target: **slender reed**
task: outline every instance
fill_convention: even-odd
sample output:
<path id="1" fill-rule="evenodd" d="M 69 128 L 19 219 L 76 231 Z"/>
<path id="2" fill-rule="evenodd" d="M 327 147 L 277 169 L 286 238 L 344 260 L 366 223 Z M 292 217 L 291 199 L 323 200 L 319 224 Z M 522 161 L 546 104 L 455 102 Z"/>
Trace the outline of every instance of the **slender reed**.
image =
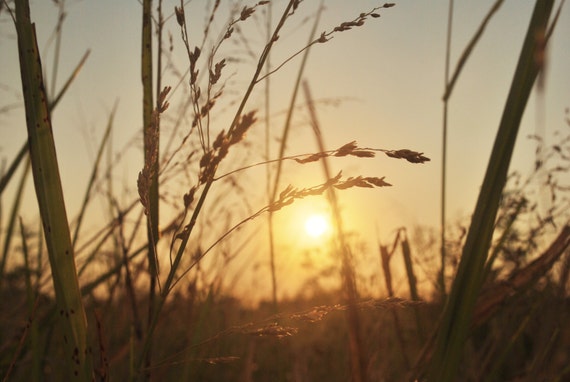
<path id="1" fill-rule="evenodd" d="M 270 258 L 270 267 L 272 282 L 272 299 L 275 312 L 278 312 L 277 297 L 277 282 L 275 266 L 275 251 L 273 223 L 273 215 L 269 213 L 267 217 L 268 227 L 269 250 Z M 265 80 L 264 95 L 265 119 L 265 140 L 264 144 L 265 148 L 265 152 L 264 161 L 269 161 L 271 157 L 271 147 L 270 143 L 271 127 L 271 105 L 270 100 L 271 78 L 269 77 Z M 271 37 L 272 29 L 272 5 L 269 3 L 266 10 L 266 38 L 268 42 Z M 266 166 L 266 194 L 269 202 L 271 199 L 271 185 L 270 181 L 272 172 L 270 166 Z M 271 54 L 268 54 L 265 65 L 265 73 L 271 73 Z"/>
<path id="2" fill-rule="evenodd" d="M 213 183 L 218 163 L 212 162 L 208 166 L 209 171 L 205 174 L 204 187 L 196 204 L 192 213 L 190 220 L 181 233 L 177 237 L 180 243 L 165 282 L 159 299 L 156 304 L 149 327 L 147 331 L 147 339 L 152 336 L 159 318 L 161 310 L 172 287 L 175 282 L 178 269 L 190 237 L 198 217 L 204 205 L 206 198 Z M 264 67 L 269 52 L 274 43 L 278 40 L 278 35 L 296 2 L 295 0 L 291 0 L 285 8 L 280 20 L 275 29 L 272 37 L 265 47 L 259 59 L 255 72 L 235 114 L 234 118 L 226 134 L 227 144 L 234 139 L 239 139 L 246 132 L 242 130 L 249 127 L 254 122 L 253 115 L 243 115 L 245 107 Z M 142 353 L 143 360 L 150 349 L 151 343 L 147 340 L 144 345 Z M 138 370 L 142 370 L 142 365 L 139 365 Z M 179 10 L 177 14 L 184 14 Z M 245 14 L 245 18 L 249 17 Z"/>
<path id="3" fill-rule="evenodd" d="M 441 214 L 440 221 L 441 239 L 440 237 L 441 244 L 439 281 L 439 287 L 442 301 L 446 300 L 445 272 L 446 262 L 446 250 L 445 246 L 446 238 L 446 196 L 447 174 L 447 144 L 448 100 L 444 98 L 443 105 L 443 121 L 442 140 L 441 197 Z M 451 51 L 452 23 L 453 19 L 453 0 L 449 0 L 447 39 L 446 44 L 445 69 L 445 87 L 447 88 L 449 81 L 449 70 Z"/>
<path id="4" fill-rule="evenodd" d="M 346 299 L 348 307 L 347 313 L 349 334 L 349 341 L 350 359 L 352 375 L 351 378 L 353 382 L 363 382 L 368 380 L 367 375 L 368 355 L 362 338 L 361 327 L 361 321 L 357 306 L 358 300 L 358 294 L 356 283 L 351 251 L 345 237 L 341 212 L 335 191 L 331 188 L 327 193 L 328 201 L 332 209 L 334 218 L 336 249 L 340 254 L 342 263 L 341 274 L 343 282 L 343 290 L 346 295 Z M 311 119 L 311 123 L 320 153 L 325 151 L 324 142 L 313 101 L 307 81 L 303 82 L 303 88 Z M 321 162 L 324 174 L 326 179 L 331 179 L 331 173 L 327 159 L 325 156 Z"/>
<path id="5" fill-rule="evenodd" d="M 535 61 L 536 55 L 544 46 L 538 44 L 537 35 L 546 32 L 547 23 L 553 4 L 552 0 L 537 0 L 507 100 L 487 170 L 463 251 L 458 270 L 443 315 L 435 345 L 435 349 L 428 373 L 428 380 L 442 382 L 454 380 L 461 360 L 462 351 L 469 332 L 473 311 L 483 279 L 484 266 L 487 256 L 499 203 L 522 116 L 535 79 L 541 69 Z"/>
<path id="6" fill-rule="evenodd" d="M 308 58 L 310 50 L 311 43 L 314 39 L 319 21 L 323 10 L 323 1 L 321 1 L 312 29 L 309 35 L 308 47 L 304 52 L 294 85 L 281 137 L 277 165 L 273 182 L 272 192 L 270 196 L 269 203 L 271 204 L 275 202 L 277 198 L 283 163 L 282 159 L 285 155 L 285 150 L 287 146 L 291 123 L 298 93 Z M 269 225 L 269 239 L 270 249 L 269 247 L 273 292 L 272 296 L 275 309 L 277 311 L 277 288 L 275 264 L 275 251 L 273 237 L 274 237 L 273 212 L 270 212 L 268 217 Z"/>
<path id="7" fill-rule="evenodd" d="M 151 14 L 152 0 L 144 0 L 142 10 L 141 78 L 143 89 L 143 120 L 144 142 L 144 167 L 147 171 L 148 178 L 144 188 L 148 198 L 148 203 L 145 207 L 145 212 L 147 216 L 147 228 L 148 250 L 147 255 L 149 279 L 148 323 L 149 327 L 156 300 L 156 287 L 158 275 L 158 259 L 156 251 L 156 243 L 158 239 L 159 213 L 159 162 L 160 118 L 153 118 L 153 66 L 152 43 L 152 19 Z M 147 369 L 151 362 L 151 345 L 145 355 L 144 363 Z M 159 44 L 159 57 L 161 56 L 160 43 L 162 37 L 159 32 L 158 36 Z M 148 332 L 146 341 L 152 342 L 152 333 Z M 150 380 L 150 372 L 145 372 L 145 380 Z M 160 67 L 157 76 L 157 83 L 160 84 Z M 159 11 L 163 2 L 159 0 Z M 158 96 L 156 102 L 161 102 Z M 158 18 L 162 18 L 161 11 Z M 162 31 L 160 26 L 158 32 Z M 161 91 L 159 87 L 156 91 Z"/>
<path id="8" fill-rule="evenodd" d="M 400 236 L 400 232 L 398 232 L 391 250 L 388 252 L 388 247 L 379 243 L 379 248 L 384 279 L 388 295 L 388 298 L 394 298 L 394 294 L 391 269 L 390 266 L 390 261 L 394 252 Z M 409 358 L 406 349 L 406 344 L 404 339 L 402 323 L 396 310 L 390 310 L 395 329 L 395 333 L 399 347 L 399 352 L 407 370 L 409 368 L 410 364 Z"/>
<path id="9" fill-rule="evenodd" d="M 63 196 L 45 87 L 34 25 L 31 23 L 29 4 L 27 0 L 18 0 L 16 4 L 16 25 L 22 84 L 24 95 L 29 145 L 35 187 L 49 255 L 58 313 L 58 322 L 62 330 L 62 340 L 65 358 L 64 363 L 68 380 L 89 381 L 93 378 L 93 368 L 90 349 L 87 342 L 87 320 L 81 297 L 74 259 L 74 254 Z"/>
<path id="10" fill-rule="evenodd" d="M 449 64 L 451 52 L 451 45 L 453 14 L 453 6 L 454 0 L 449 1 L 448 23 L 445 66 L 445 91 L 443 97 L 443 123 L 442 146 L 442 165 L 441 194 L 441 269 L 439 282 L 442 294 L 442 301 L 446 301 L 445 272 L 445 265 L 446 251 L 445 247 L 446 233 L 446 175 L 447 150 L 448 110 L 448 103 L 454 87 L 464 66 L 477 43 L 483 34 L 484 30 L 494 14 L 498 11 L 504 0 L 497 0 L 493 5 L 483 20 L 475 34 L 466 47 L 461 56 L 451 77 L 449 71 Z"/>
<path id="11" fill-rule="evenodd" d="M 410 292 L 410 297 L 412 301 L 420 301 L 417 285 L 417 279 L 414 272 L 411 249 L 406 232 L 405 228 L 401 229 L 403 237 L 401 240 L 401 246 Z M 425 336 L 423 328 L 422 321 L 419 310 L 419 306 L 414 306 L 414 313 L 418 335 L 420 343 L 423 343 L 425 340 Z"/>

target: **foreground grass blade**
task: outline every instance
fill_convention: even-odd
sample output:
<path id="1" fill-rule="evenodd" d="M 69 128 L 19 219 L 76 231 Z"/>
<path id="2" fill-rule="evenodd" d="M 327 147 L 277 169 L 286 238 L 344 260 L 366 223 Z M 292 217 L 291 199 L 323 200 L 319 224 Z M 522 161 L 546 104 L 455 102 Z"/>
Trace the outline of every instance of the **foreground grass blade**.
<path id="1" fill-rule="evenodd" d="M 440 382 L 451 381 L 455 378 L 469 331 L 473 311 L 483 279 L 485 263 L 491 240 L 499 202 L 505 182 L 521 119 L 533 85 L 540 69 L 536 62 L 537 53 L 544 47 L 538 37 L 544 35 L 553 4 L 553 0 L 538 0 L 535 7 L 513 79 L 483 183 L 479 196 L 458 269 L 442 318 L 441 325 L 437 336 L 433 355 L 428 374 L 428 380 Z"/>
<path id="2" fill-rule="evenodd" d="M 30 20 L 29 4 L 27 0 L 17 0 L 16 5 L 16 24 L 22 84 L 25 104 L 28 139 L 34 182 L 50 261 L 58 314 L 58 320 L 61 330 L 64 355 L 62 362 L 68 380 L 89 381 L 93 379 L 93 369 L 90 352 L 87 342 L 87 323 L 78 283 L 71 240 L 60 179 L 48 105 L 42 74 L 41 62 L 38 50 L 34 24 Z"/>

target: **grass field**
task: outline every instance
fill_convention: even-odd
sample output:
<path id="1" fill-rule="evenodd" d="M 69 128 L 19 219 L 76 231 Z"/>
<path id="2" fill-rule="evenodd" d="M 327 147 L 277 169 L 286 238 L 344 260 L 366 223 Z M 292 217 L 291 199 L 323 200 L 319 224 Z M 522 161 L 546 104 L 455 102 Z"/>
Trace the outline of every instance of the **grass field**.
<path id="1" fill-rule="evenodd" d="M 315 26 L 296 52 L 278 64 L 271 63 L 285 26 L 304 11 L 303 1 L 240 3 L 217 31 L 224 2 L 209 2 L 203 35 L 196 39 L 188 22 L 189 3 L 164 10 L 162 1 L 141 0 L 141 50 L 135 67 L 141 74 L 141 132 L 130 146 L 141 147 L 134 196 L 121 192 L 118 165 L 124 153 L 115 151 L 112 140 L 116 107 L 110 113 L 84 191 L 65 189 L 61 180 L 51 115 L 88 60 L 88 51 L 58 93 L 46 89 L 46 69 L 27 0 L 1 1 L 0 12 L 13 23 L 17 38 L 28 141 L 1 172 L 0 364 L 3 380 L 312 381 L 564 381 L 570 379 L 570 279 L 570 183 L 570 115 L 557 123 L 555 143 L 548 146 L 542 136 L 531 136 L 536 148 L 534 169 L 527 173 L 509 170 L 521 122 L 532 90 L 541 93 L 549 40 L 554 33 L 562 3 L 555 7 L 554 0 L 537 0 L 522 45 L 477 202 L 471 217 L 451 224 L 445 214 L 447 112 L 456 81 L 502 1 L 494 2 L 453 69 L 446 63 L 442 157 L 442 194 L 441 227 L 394 227 L 393 236 L 376 248 L 365 247 L 347 227 L 346 210 L 339 197 L 343 193 L 365 188 L 377 194 L 394 185 L 387 177 L 335 171 L 334 161 L 380 159 L 401 167 L 434 164 L 419 148 L 375 148 L 351 140 L 331 150 L 326 144 L 327 132 L 319 123 L 320 109 L 304 71 L 312 48 L 326 49 L 335 37 L 389 18 L 392 2 L 359 13 L 331 29 L 317 33 L 323 7 L 305 19 Z M 290 207 L 314 199 L 327 211 L 326 226 L 313 227 L 315 236 L 325 232 L 318 251 L 301 253 L 303 278 L 287 267 L 278 239 L 295 243 L 302 239 L 283 233 L 280 218 Z M 271 77 L 294 62 L 300 64 L 289 80 L 294 85 L 290 103 L 278 106 L 283 115 L 278 124 L 271 118 Z M 286 149 L 296 132 L 293 117 L 302 108 L 310 136 L 315 143 L 315 152 L 291 154 Z M 33 178 L 38 208 L 37 221 L 24 220 L 23 191 L 29 178 Z M 251 46 L 247 36 L 249 23 L 265 28 L 264 45 Z M 310 186 L 285 185 L 287 174 L 309 171 Z M 65 207 L 65 192 L 84 192 L 83 202 L 76 212 Z M 185 70 L 177 71 L 166 41 L 184 52 Z M 238 70 L 240 53 L 254 58 L 246 77 Z M 87 209 L 104 209 L 105 221 L 90 222 Z M 54 40 L 62 39 L 63 15 L 55 29 Z M 264 260 L 251 260 L 252 252 L 266 253 Z M 166 35 L 166 26 L 177 28 L 178 36 Z M 58 72 L 58 53 L 49 71 Z M 11 190 L 14 199 L 8 201 L 4 190 Z M 57 8 L 64 15 L 63 1 Z"/>

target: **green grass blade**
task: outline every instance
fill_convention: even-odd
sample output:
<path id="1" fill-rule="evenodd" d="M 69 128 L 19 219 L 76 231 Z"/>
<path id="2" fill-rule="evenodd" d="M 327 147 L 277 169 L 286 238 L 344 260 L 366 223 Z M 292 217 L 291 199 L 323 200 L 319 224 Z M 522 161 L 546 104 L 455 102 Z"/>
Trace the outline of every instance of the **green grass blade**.
<path id="1" fill-rule="evenodd" d="M 454 380 L 460 363 L 465 342 L 468 336 L 473 311 L 480 289 L 484 273 L 484 267 L 491 240 L 499 202 L 505 182 L 521 119 L 533 85 L 540 69 L 535 62 L 536 54 L 541 47 L 537 41 L 537 36 L 544 33 L 553 4 L 553 0 L 537 0 L 511 86 L 485 176 L 479 196 L 458 269 L 442 318 L 428 375 L 430 381 L 444 382 Z"/>
<path id="2" fill-rule="evenodd" d="M 41 62 L 37 44 L 35 28 L 30 19 L 29 3 L 25 0 L 18 0 L 16 4 L 16 24 L 22 85 L 24 96 L 29 145 L 34 181 L 49 257 L 55 293 L 58 316 L 58 323 L 61 329 L 64 354 L 62 362 L 69 380 L 90 381 L 93 377 L 93 368 L 87 340 L 87 322 L 77 279 L 74 257 L 57 160 L 48 104 L 42 74 Z"/>

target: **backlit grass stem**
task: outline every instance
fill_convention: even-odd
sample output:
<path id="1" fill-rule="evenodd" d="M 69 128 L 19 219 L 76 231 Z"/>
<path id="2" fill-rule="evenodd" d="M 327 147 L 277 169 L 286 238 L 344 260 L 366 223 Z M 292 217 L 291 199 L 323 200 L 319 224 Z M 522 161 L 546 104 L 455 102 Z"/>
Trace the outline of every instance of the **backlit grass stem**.
<path id="1" fill-rule="evenodd" d="M 35 27 L 31 22 L 28 0 L 17 0 L 16 5 L 16 25 L 22 85 L 24 96 L 29 147 L 34 181 L 50 262 L 57 307 L 57 320 L 61 329 L 61 339 L 64 353 L 62 363 L 65 367 L 68 380 L 91 381 L 93 377 L 93 369 L 91 357 L 91 350 L 87 342 L 87 322 L 77 278 L 73 251 L 60 178 L 48 104 L 43 77 L 40 57 L 37 45 Z"/>
<path id="2" fill-rule="evenodd" d="M 158 180 L 159 168 L 159 144 L 160 134 L 159 117 L 153 118 L 153 111 L 154 106 L 153 97 L 153 66 L 152 43 L 152 0 L 144 0 L 142 18 L 141 75 L 143 90 L 143 121 L 144 143 L 144 167 L 150 169 L 148 182 L 144 191 L 148 196 L 148 204 L 145 208 L 147 216 L 147 228 L 148 250 L 147 254 L 149 278 L 149 296 L 148 319 L 149 327 L 156 300 L 156 290 L 158 274 L 158 260 L 156 250 L 156 243 L 158 239 L 159 211 L 159 184 Z M 150 366 L 151 358 L 150 348 L 145 354 L 145 366 Z M 146 342 L 152 341 L 152 332 L 148 331 Z M 150 379 L 150 372 L 146 371 L 145 379 Z M 160 71 L 156 76 L 160 79 Z M 158 56 L 162 55 L 159 49 Z M 156 91 L 162 91 L 159 87 Z M 162 36 L 158 35 L 159 41 Z"/>
<path id="3" fill-rule="evenodd" d="M 321 2 L 309 37 L 308 47 L 304 53 L 295 81 L 280 141 L 280 145 L 276 170 L 275 171 L 269 203 L 274 203 L 277 197 L 283 164 L 283 160 L 288 141 L 289 133 L 301 82 L 309 55 L 311 42 L 314 38 L 323 8 L 322 0 Z M 268 218 L 269 223 L 270 263 L 273 290 L 272 292 L 273 304 L 277 311 L 277 286 L 275 264 L 274 232 L 273 219 L 274 212 L 270 211 Z"/>
<path id="4" fill-rule="evenodd" d="M 179 266 L 186 249 L 191 234 L 201 211 L 203 207 L 210 189 L 214 181 L 216 166 L 211 173 L 205 183 L 199 198 L 193 211 L 190 220 L 179 237 L 180 243 L 159 298 L 154 309 L 147 333 L 147 339 L 145 342 L 142 353 L 143 359 L 150 350 L 151 344 L 148 340 L 152 335 L 156 327 L 162 309 L 171 289 L 176 281 L 176 277 Z M 275 29 L 271 39 L 266 45 L 260 56 L 255 72 L 243 96 L 236 112 L 233 120 L 228 130 L 227 137 L 231 139 L 237 128 L 244 112 L 245 107 L 263 69 L 270 50 L 278 38 L 278 35 L 296 2 L 295 0 L 290 0 L 284 10 L 280 20 Z M 141 370 L 142 365 L 138 365 L 138 370 Z"/>
<path id="5" fill-rule="evenodd" d="M 347 306 L 347 316 L 349 336 L 349 349 L 351 369 L 351 380 L 355 382 L 364 382 L 368 380 L 367 373 L 368 358 L 361 332 L 361 321 L 357 306 L 358 300 L 358 294 L 354 267 L 352 263 L 352 254 L 345 235 L 343 225 L 343 221 L 335 189 L 331 188 L 327 193 L 328 202 L 333 212 L 333 223 L 335 227 L 335 250 L 337 250 L 341 258 L 341 273 L 343 289 Z M 302 84 L 311 120 L 311 124 L 316 138 L 319 151 L 324 153 L 325 149 L 324 142 L 310 90 L 308 83 L 306 81 Z M 321 162 L 324 174 L 326 179 L 331 179 L 331 172 L 327 157 L 323 157 Z"/>
<path id="6" fill-rule="evenodd" d="M 473 311 L 484 277 L 484 267 L 491 241 L 496 217 L 519 127 L 532 87 L 541 68 L 536 61 L 537 55 L 543 54 L 544 45 L 539 36 L 544 35 L 553 4 L 553 0 L 538 0 L 536 3 L 503 113 L 485 176 L 461 258 L 456 276 L 453 283 L 449 298 L 444 309 L 442 320 L 436 340 L 434 353 L 429 369 L 428 380 L 440 382 L 453 381 L 458 369 L 469 332 Z"/>

